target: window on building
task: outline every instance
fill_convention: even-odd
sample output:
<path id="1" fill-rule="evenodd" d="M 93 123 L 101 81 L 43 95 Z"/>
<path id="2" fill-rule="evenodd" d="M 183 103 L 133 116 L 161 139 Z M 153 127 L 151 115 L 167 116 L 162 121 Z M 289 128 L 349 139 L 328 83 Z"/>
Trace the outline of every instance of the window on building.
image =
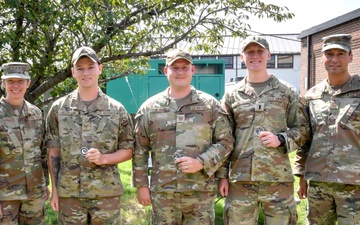
<path id="1" fill-rule="evenodd" d="M 201 56 L 201 59 L 215 59 L 218 57 L 214 56 Z"/>
<path id="2" fill-rule="evenodd" d="M 240 59 L 241 61 L 241 69 L 246 69 L 247 68 L 244 62 Z"/>
<path id="3" fill-rule="evenodd" d="M 233 56 L 220 56 L 219 59 L 224 59 L 225 61 L 225 68 L 228 69 L 233 69 L 234 67 L 233 62 L 233 58 L 234 60 Z"/>
<path id="4" fill-rule="evenodd" d="M 278 68 L 293 68 L 293 55 L 278 55 Z"/>
<path id="5" fill-rule="evenodd" d="M 268 61 L 267 64 L 267 68 L 275 68 L 275 55 L 271 55 L 271 57 Z"/>

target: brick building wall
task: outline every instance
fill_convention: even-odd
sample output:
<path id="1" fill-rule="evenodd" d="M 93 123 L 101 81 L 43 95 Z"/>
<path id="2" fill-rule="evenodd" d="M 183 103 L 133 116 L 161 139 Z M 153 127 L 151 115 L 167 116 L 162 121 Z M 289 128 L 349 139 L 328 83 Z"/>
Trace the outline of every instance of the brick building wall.
<path id="1" fill-rule="evenodd" d="M 350 74 L 360 74 L 360 15 L 359 17 L 343 23 L 337 25 L 327 29 L 322 30 L 318 32 L 305 37 L 301 38 L 301 54 L 300 77 L 300 92 L 303 96 L 308 89 L 322 81 L 327 78 L 327 73 L 322 63 L 321 58 L 322 38 L 329 35 L 336 34 L 352 34 L 352 45 L 353 61 L 349 65 L 349 70 Z M 307 44 L 309 40 L 310 38 L 310 55 L 308 52 L 308 48 Z M 308 72 L 310 68 L 310 73 L 310 77 L 308 79 Z M 310 82 L 310 85 L 308 87 L 308 82 L 307 78 Z M 311 65 L 309 69 L 308 66 Z"/>

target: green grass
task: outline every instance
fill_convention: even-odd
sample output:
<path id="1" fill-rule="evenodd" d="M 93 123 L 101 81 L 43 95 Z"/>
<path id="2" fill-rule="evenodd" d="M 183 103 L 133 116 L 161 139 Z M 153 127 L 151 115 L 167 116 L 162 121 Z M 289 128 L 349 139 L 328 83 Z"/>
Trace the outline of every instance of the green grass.
<path id="1" fill-rule="evenodd" d="M 121 201 L 122 209 L 121 213 L 123 221 L 123 225 L 149 225 L 151 206 L 144 207 L 137 202 L 136 192 L 135 188 L 131 187 L 131 160 L 123 163 L 122 162 L 119 166 L 121 177 L 124 187 L 124 193 L 122 196 Z M 306 200 L 301 200 L 301 204 L 297 205 L 298 219 L 298 225 L 305 225 L 306 209 Z M 216 220 L 215 225 L 223 225 L 222 214 L 223 216 L 223 211 L 224 199 L 221 199 L 215 206 Z M 57 213 L 53 212 L 47 201 L 46 208 L 46 224 L 50 225 L 57 224 Z M 260 214 L 259 225 L 263 225 L 263 216 Z M 290 153 L 290 157 L 293 163 L 294 153 Z M 295 188 L 294 193 L 296 191 L 298 182 L 296 177 Z M 296 192 L 295 194 L 297 196 Z"/>

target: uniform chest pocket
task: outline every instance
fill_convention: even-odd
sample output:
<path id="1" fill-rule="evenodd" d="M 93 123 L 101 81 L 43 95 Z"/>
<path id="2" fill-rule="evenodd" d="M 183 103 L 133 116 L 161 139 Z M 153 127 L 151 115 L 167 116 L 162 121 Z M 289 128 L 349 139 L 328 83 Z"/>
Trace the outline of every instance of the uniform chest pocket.
<path id="1" fill-rule="evenodd" d="M 176 120 L 177 120 L 176 113 L 172 112 L 168 109 L 152 109 L 154 110 L 150 110 L 149 124 L 150 130 L 151 128 L 151 133 L 164 132 L 169 131 L 173 131 L 175 130 Z"/>
<path id="2" fill-rule="evenodd" d="M 78 116 L 63 115 L 59 115 L 59 138 L 61 139 L 63 144 L 67 145 L 71 145 L 72 142 L 76 142 L 80 141 L 81 123 L 81 118 Z"/>
<path id="3" fill-rule="evenodd" d="M 204 110 L 193 110 L 183 115 L 178 115 L 178 117 L 176 127 L 176 142 L 177 146 L 186 149 L 190 152 L 193 151 L 195 155 L 203 151 L 204 146 L 209 146 L 212 142 L 212 125 L 213 123 L 212 118 L 212 114 L 209 108 Z"/>
<path id="4" fill-rule="evenodd" d="M 176 115 L 175 113 L 170 111 L 171 110 L 160 110 L 156 110 L 150 111 L 148 122 L 149 128 L 148 127 L 148 132 L 150 135 L 151 142 L 158 146 L 165 146 L 170 145 L 168 146 L 174 145 L 174 137 L 176 129 Z"/>
<path id="5" fill-rule="evenodd" d="M 29 125 L 26 130 L 29 131 L 30 138 L 32 138 L 31 142 L 33 142 L 33 145 L 36 146 L 40 146 L 41 142 L 42 142 L 44 137 L 43 138 L 44 132 L 43 121 L 42 117 L 36 116 L 29 118 Z"/>
<path id="6" fill-rule="evenodd" d="M 315 130 L 320 126 L 326 123 L 327 115 L 329 108 L 328 104 L 325 104 L 323 100 L 321 99 L 310 99 L 309 101 L 308 99 L 309 105 L 309 110 L 311 122 L 313 129 L 314 130 Z"/>
<path id="7" fill-rule="evenodd" d="M 21 132 L 23 127 L 21 127 L 19 122 L 17 118 L 5 118 L 0 120 L 0 139 L 1 143 L 0 144 L 1 150 L 0 152 L 2 152 L 6 155 L 18 155 L 22 154 L 23 150 L 21 149 L 23 148 L 22 143 L 22 136 Z"/>
<path id="8" fill-rule="evenodd" d="M 4 128 L 3 126 L 0 126 L 0 149 L 1 147 L 0 153 L 5 155 L 10 155 L 14 147 L 13 147 L 14 145 L 8 133 Z"/>
<path id="9" fill-rule="evenodd" d="M 98 138 L 98 142 L 102 145 L 107 149 L 110 149 L 117 143 L 119 131 L 121 129 L 120 124 L 120 116 L 116 114 L 112 115 L 104 116 L 101 120 L 98 125 L 95 133 Z"/>
<path id="10" fill-rule="evenodd" d="M 264 107 L 265 107 L 264 111 L 266 112 L 267 116 L 269 116 L 273 117 L 273 115 L 277 115 L 275 116 L 282 118 L 286 118 L 288 111 L 287 111 L 289 107 L 289 100 L 286 98 L 271 98 L 267 101 L 266 102 Z"/>
<path id="11" fill-rule="evenodd" d="M 231 105 L 233 109 L 235 121 L 237 125 L 237 128 L 241 129 L 245 129 L 249 127 L 253 121 L 255 116 L 255 105 L 248 101 L 244 102 L 237 102 Z"/>

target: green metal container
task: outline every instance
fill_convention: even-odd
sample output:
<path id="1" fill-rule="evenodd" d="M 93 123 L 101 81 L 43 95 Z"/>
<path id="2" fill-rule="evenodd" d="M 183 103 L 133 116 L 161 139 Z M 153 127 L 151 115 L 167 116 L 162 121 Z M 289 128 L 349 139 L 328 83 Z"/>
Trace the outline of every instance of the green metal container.
<path id="1" fill-rule="evenodd" d="M 106 93 L 110 96 L 123 104 L 129 114 L 135 114 L 143 102 L 152 96 L 166 89 L 169 85 L 168 81 L 163 71 L 165 64 L 165 60 L 159 59 L 150 59 L 149 63 L 151 67 L 144 76 L 138 75 L 131 75 L 107 82 L 106 87 Z M 224 93 L 225 83 L 225 61 L 221 59 L 194 59 L 193 62 L 196 68 L 195 73 L 192 80 L 191 85 L 198 89 L 208 93 L 217 99 L 220 100 Z"/>

